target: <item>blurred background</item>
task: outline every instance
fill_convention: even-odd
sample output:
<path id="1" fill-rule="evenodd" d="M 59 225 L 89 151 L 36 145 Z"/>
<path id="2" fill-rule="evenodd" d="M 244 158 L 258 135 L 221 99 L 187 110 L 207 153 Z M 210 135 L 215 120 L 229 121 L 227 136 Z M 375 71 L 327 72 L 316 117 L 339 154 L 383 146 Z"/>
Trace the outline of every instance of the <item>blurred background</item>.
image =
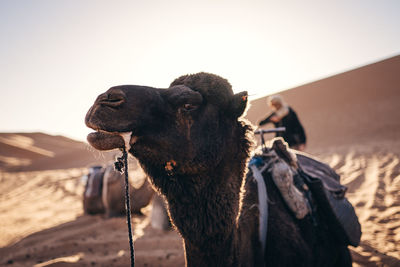
<path id="1" fill-rule="evenodd" d="M 126 222 L 123 217 L 109 218 L 107 209 L 94 214 L 87 213 L 87 190 L 93 165 L 103 171 L 119 156 L 119 151 L 97 152 L 86 143 L 86 136 L 91 130 L 84 125 L 85 114 L 98 95 L 114 85 L 131 84 L 167 88 L 172 81 L 181 75 L 203 71 L 213 73 L 228 79 L 235 92 L 248 90 L 251 102 L 245 118 L 255 125 L 272 112 L 267 103 L 268 95 L 279 93 L 296 112 L 307 134 L 306 151 L 332 167 L 341 177 L 341 183 L 348 188 L 346 196 L 353 205 L 361 223 L 363 232 L 360 245 L 351 251 L 355 266 L 400 266 L 400 42 L 400 0 L 277 1 L 267 0 L 140 1 L 70 0 L 1 0 L 0 5 L 0 220 L 0 266 L 126 266 L 130 263 Z M 157 200 L 146 197 L 133 217 L 135 248 L 137 266 L 184 266 L 182 240 L 176 231 L 154 228 L 152 216 Z M 133 161 L 132 172 L 141 184 L 135 190 L 146 189 L 145 175 Z M 102 205 L 102 188 L 97 187 L 97 204 Z M 158 199 L 160 214 L 167 220 L 162 200 Z"/>
<path id="2" fill-rule="evenodd" d="M 163 88 L 168 87 L 171 81 L 181 75 L 203 71 L 214 73 L 228 79 L 236 92 L 247 90 L 253 99 L 300 85 L 400 54 L 400 2 L 395 0 L 377 1 L 372 0 L 304 1 L 224 1 L 163 1 L 159 0 L 137 1 L 65 0 L 55 1 L 48 0 L 28 1 L 2 0 L 0 4 L 0 90 L 2 98 L 0 132 L 27 132 L 38 131 L 54 134 L 60 134 L 80 140 L 85 140 L 88 131 L 83 122 L 85 114 L 97 95 L 114 85 L 127 84 L 146 85 Z"/>

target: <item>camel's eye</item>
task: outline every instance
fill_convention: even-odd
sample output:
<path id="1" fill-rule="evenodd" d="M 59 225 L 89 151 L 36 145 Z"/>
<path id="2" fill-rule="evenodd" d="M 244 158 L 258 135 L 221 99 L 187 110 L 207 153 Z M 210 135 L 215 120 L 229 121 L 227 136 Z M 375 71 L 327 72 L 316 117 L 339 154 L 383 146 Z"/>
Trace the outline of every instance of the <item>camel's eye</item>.
<path id="1" fill-rule="evenodd" d="M 192 111 L 198 108 L 198 105 L 186 103 L 187 104 L 183 104 L 180 109 L 183 111 Z"/>

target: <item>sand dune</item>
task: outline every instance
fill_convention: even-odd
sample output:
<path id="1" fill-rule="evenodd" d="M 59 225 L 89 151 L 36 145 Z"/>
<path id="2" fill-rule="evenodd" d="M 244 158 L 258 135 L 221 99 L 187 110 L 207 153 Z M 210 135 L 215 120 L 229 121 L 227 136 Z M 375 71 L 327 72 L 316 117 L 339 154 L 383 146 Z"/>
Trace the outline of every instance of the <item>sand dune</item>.
<path id="1" fill-rule="evenodd" d="M 84 169 L 70 169 L 68 170 L 44 171 L 9 173 L 0 173 L 1 188 L 2 192 L 0 196 L 0 221 L 2 222 L 0 228 L 0 245 L 4 246 L 17 240 L 21 237 L 53 226 L 67 221 L 74 220 L 78 214 L 82 213 L 81 196 L 84 188 L 80 184 L 80 177 L 83 175 Z"/>
<path id="2" fill-rule="evenodd" d="M 380 143 L 375 143 L 368 146 L 357 146 L 336 148 L 334 151 L 324 153 L 319 155 L 320 158 L 331 166 L 341 175 L 342 183 L 348 187 L 347 196 L 350 201 L 354 206 L 362 226 L 363 233 L 360 246 L 356 248 L 352 248 L 352 256 L 356 263 L 354 266 L 400 266 L 400 196 L 398 192 L 400 191 L 400 143 L 384 142 Z"/>
<path id="3" fill-rule="evenodd" d="M 297 112 L 305 128 L 308 139 L 307 150 L 312 153 L 319 150 L 334 146 L 359 144 L 368 145 L 371 141 L 384 140 L 400 140 L 400 111 L 399 107 L 400 99 L 400 55 L 347 72 L 287 90 L 280 93 L 284 98 Z M 265 96 L 251 102 L 251 106 L 246 117 L 255 124 L 272 111 L 268 109 Z"/>
<path id="4" fill-rule="evenodd" d="M 341 175 L 342 183 L 348 186 L 347 196 L 355 208 L 362 225 L 363 234 L 360 246 L 351 250 L 355 266 L 400 266 L 400 164 L 400 116 L 398 105 L 400 98 L 398 87 L 400 83 L 400 56 L 292 89 L 282 93 L 287 100 L 297 111 L 305 127 L 309 139 L 307 151 L 330 165 Z M 100 216 L 83 215 L 81 199 L 83 188 L 80 178 L 87 170 L 88 165 L 109 160 L 113 153 L 105 154 L 88 149 L 87 145 L 61 136 L 50 136 L 42 133 L 22 134 L 0 134 L 0 266 L 127 266 L 129 262 L 129 248 L 125 218 L 104 219 Z M 136 266 L 184 266 L 184 260 L 181 237 L 174 231 L 166 232 L 152 229 L 147 216 L 133 216 L 136 259 Z M 254 124 L 268 113 L 264 98 L 253 101 L 247 116 Z M 142 211 L 147 215 L 151 212 L 148 206 Z"/>
<path id="5" fill-rule="evenodd" d="M 102 266 L 129 266 L 129 245 L 125 218 L 104 219 L 101 215 L 91 216 L 82 214 L 82 194 L 84 185 L 80 181 L 80 177 L 85 173 L 87 169 L 67 169 L 62 170 L 10 173 L 0 173 L 0 179 L 3 192 L 0 197 L 0 247 L 0 266 L 6 265 L 19 266 L 56 266 L 60 264 L 70 264 L 74 266 L 91 266 L 95 264 Z M 133 216 L 135 248 L 138 267 L 147 262 L 152 266 L 184 266 L 182 243 L 178 234 L 172 231 L 168 232 L 153 229 L 149 225 L 149 208 L 142 210 L 146 216 Z"/>
<path id="6" fill-rule="evenodd" d="M 61 136 L 54 136 L 42 133 L 0 133 L 0 171 L 31 171 L 50 170 L 71 168 L 86 167 L 96 163 L 105 163 L 112 159 L 117 152 L 101 152 L 97 151 L 85 143 L 74 140 Z"/>

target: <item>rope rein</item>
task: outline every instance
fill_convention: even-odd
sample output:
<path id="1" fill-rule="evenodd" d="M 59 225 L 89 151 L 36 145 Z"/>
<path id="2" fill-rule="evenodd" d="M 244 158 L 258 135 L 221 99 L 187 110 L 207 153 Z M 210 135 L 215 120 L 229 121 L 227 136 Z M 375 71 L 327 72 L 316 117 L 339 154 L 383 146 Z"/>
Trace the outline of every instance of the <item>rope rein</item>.
<path id="1" fill-rule="evenodd" d="M 131 222 L 131 213 L 130 202 L 129 189 L 128 168 L 128 156 L 127 152 L 125 148 L 123 148 L 122 153 L 122 157 L 117 158 L 117 161 L 113 164 L 115 165 L 115 169 L 119 171 L 121 173 L 125 173 L 125 204 L 126 213 L 128 228 L 129 239 L 130 249 L 130 257 L 131 267 L 134 267 L 134 251 L 133 238 Z"/>

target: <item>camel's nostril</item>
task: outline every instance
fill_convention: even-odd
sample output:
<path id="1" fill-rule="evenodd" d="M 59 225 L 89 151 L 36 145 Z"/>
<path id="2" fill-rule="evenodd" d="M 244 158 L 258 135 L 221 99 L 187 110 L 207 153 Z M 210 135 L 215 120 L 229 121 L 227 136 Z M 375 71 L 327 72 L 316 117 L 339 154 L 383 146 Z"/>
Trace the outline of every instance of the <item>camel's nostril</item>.
<path id="1" fill-rule="evenodd" d="M 122 102 L 125 100 L 122 98 L 117 99 L 119 98 L 111 98 L 113 99 L 108 99 L 105 101 L 112 103 L 117 103 Z"/>
<path id="2" fill-rule="evenodd" d="M 120 106 L 124 103 L 126 102 L 126 98 L 124 94 L 112 93 L 109 94 L 104 96 L 100 99 L 99 100 L 99 104 L 115 108 Z"/>
<path id="3" fill-rule="evenodd" d="M 114 100 L 104 100 L 99 102 L 99 104 L 104 105 L 102 106 L 107 106 L 115 108 L 120 106 L 126 101 L 122 100 L 112 99 Z"/>

